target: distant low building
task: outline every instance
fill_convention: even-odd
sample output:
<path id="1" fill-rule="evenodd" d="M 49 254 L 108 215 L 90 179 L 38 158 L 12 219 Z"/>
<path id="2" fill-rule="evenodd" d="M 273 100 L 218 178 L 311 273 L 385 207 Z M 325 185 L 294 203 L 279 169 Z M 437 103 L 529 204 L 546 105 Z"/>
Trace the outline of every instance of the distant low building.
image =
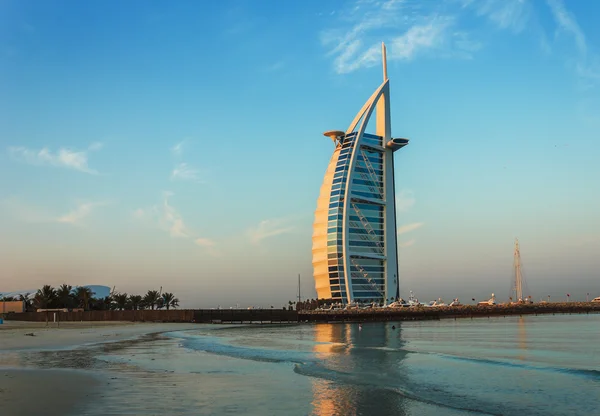
<path id="1" fill-rule="evenodd" d="M 1 301 L 0 299 L 0 313 L 4 314 L 11 313 L 20 313 L 25 312 L 25 302 L 23 301 Z"/>

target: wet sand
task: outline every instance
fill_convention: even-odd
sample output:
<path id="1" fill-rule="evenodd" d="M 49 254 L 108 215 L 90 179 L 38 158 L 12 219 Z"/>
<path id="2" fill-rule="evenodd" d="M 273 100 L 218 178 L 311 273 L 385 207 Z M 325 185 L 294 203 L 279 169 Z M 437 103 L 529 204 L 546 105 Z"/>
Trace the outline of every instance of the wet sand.
<path id="1" fill-rule="evenodd" d="M 97 378 L 88 373 L 69 370 L 26 370 L 6 369 L 0 371 L 0 413 L 4 415 L 17 416 L 41 415 L 54 416 L 76 414 L 99 395 L 97 388 L 101 382 Z"/>
<path id="2" fill-rule="evenodd" d="M 149 334 L 198 328 L 198 324 L 110 322 L 63 322 L 59 326 L 51 322 L 47 328 L 45 323 L 8 321 L 0 326 L 0 415 L 14 416 L 27 415 L 39 415 L 56 416 L 85 414 L 99 402 L 113 383 L 106 372 L 98 371 L 97 363 L 94 357 L 109 348 L 115 348 L 149 339 Z"/>
<path id="3" fill-rule="evenodd" d="M 148 334 L 162 332 L 197 328 L 197 324 L 165 323 L 102 322 L 63 322 L 59 325 L 55 323 L 49 323 L 47 327 L 44 322 L 32 322 L 6 321 L 0 327 L 0 352 L 5 351 L 31 349 L 38 350 L 61 348 L 69 348 L 105 342 L 111 342 L 129 339 Z"/>

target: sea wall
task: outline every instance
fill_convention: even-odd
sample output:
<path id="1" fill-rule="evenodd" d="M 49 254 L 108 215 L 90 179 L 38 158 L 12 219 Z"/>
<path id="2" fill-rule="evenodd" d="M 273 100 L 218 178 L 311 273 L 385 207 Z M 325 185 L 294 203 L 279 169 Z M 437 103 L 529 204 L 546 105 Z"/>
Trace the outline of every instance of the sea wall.
<path id="1" fill-rule="evenodd" d="M 194 318 L 194 310 L 175 310 L 125 310 L 121 311 L 115 310 L 101 311 L 97 311 L 43 312 L 36 312 L 14 313 L 6 315 L 6 320 L 42 322 L 47 320 L 60 322 L 69 321 L 123 321 L 146 322 L 191 322 Z"/>
<path id="2" fill-rule="evenodd" d="M 513 305 L 477 306 L 473 305 L 446 307 L 389 308 L 334 311 L 296 311 L 276 309 L 257 309 L 247 310 L 235 309 L 221 310 L 215 309 L 175 310 L 149 310 L 46 312 L 9 313 L 5 315 L 7 320 L 32 321 L 123 321 L 146 322 L 186 322 L 209 323 L 271 323 L 304 322 L 393 321 L 450 319 L 455 318 L 472 318 L 479 317 L 560 313 L 600 313 L 600 303 L 571 303 L 548 303 Z"/>
<path id="3" fill-rule="evenodd" d="M 271 323 L 284 322 L 298 322 L 298 315 L 296 311 L 276 309 L 264 309 L 242 310 L 207 309 L 187 310 L 178 309 L 162 310 L 126 310 L 120 311 L 114 310 L 104 311 L 38 312 L 12 313 L 6 315 L 6 320 L 43 322 L 47 320 L 52 322 L 79 321 L 122 321 L 145 322 L 187 322 L 210 323 L 256 323 L 267 322 Z"/>
<path id="4" fill-rule="evenodd" d="M 513 304 L 509 305 L 473 305 L 434 307 L 387 308 L 335 311 L 302 311 L 299 315 L 300 321 L 317 322 L 380 321 L 434 320 L 443 319 L 517 315 L 534 314 L 567 313 L 600 313 L 600 303 L 583 302 L 579 303 L 570 302 L 566 303 Z"/>

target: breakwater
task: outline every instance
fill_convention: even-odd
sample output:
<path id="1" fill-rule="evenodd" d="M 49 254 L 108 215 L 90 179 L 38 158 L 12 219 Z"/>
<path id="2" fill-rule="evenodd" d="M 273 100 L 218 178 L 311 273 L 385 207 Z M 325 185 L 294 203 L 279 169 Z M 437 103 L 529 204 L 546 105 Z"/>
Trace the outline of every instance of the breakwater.
<path id="1" fill-rule="evenodd" d="M 91 311 L 10 313 L 5 315 L 7 320 L 48 322 L 83 321 L 122 321 L 145 322 L 186 322 L 209 323 L 255 323 L 338 322 L 396 321 L 449 319 L 534 314 L 569 313 L 600 313 L 600 303 L 582 302 L 562 303 L 515 304 L 509 305 L 473 305 L 433 307 L 387 308 L 339 310 L 334 311 L 320 310 L 306 310 L 298 311 L 275 309 L 199 309 L 157 310 Z"/>
<path id="2" fill-rule="evenodd" d="M 567 314 L 576 313 L 600 313 L 600 303 L 581 302 L 559 303 L 517 304 L 495 305 L 465 305 L 457 306 L 394 308 L 358 309 L 331 311 L 322 310 L 306 311 L 301 311 L 298 317 L 300 321 L 311 322 L 339 322 L 396 321 L 427 320 L 466 318 L 477 318 L 495 316 L 524 315 L 550 314 L 561 313 Z"/>

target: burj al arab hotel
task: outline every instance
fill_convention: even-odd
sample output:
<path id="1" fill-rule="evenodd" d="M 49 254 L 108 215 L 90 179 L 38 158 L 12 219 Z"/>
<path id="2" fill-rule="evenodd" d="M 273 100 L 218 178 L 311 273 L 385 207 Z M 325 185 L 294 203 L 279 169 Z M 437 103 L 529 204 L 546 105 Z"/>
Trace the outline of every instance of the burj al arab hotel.
<path id="1" fill-rule="evenodd" d="M 389 82 L 387 75 L 386 50 L 382 43 L 383 69 L 383 81 L 359 111 L 346 131 L 328 131 L 323 134 L 330 137 L 334 145 L 334 150 L 325 174 L 317 203 L 313 228 L 313 244 L 312 248 L 315 285 L 318 298 L 346 304 L 357 302 L 377 302 L 387 304 L 399 298 L 399 287 L 394 172 L 394 152 L 408 144 L 408 139 L 391 137 Z M 365 132 L 373 113 L 376 121 L 374 134 Z"/>

